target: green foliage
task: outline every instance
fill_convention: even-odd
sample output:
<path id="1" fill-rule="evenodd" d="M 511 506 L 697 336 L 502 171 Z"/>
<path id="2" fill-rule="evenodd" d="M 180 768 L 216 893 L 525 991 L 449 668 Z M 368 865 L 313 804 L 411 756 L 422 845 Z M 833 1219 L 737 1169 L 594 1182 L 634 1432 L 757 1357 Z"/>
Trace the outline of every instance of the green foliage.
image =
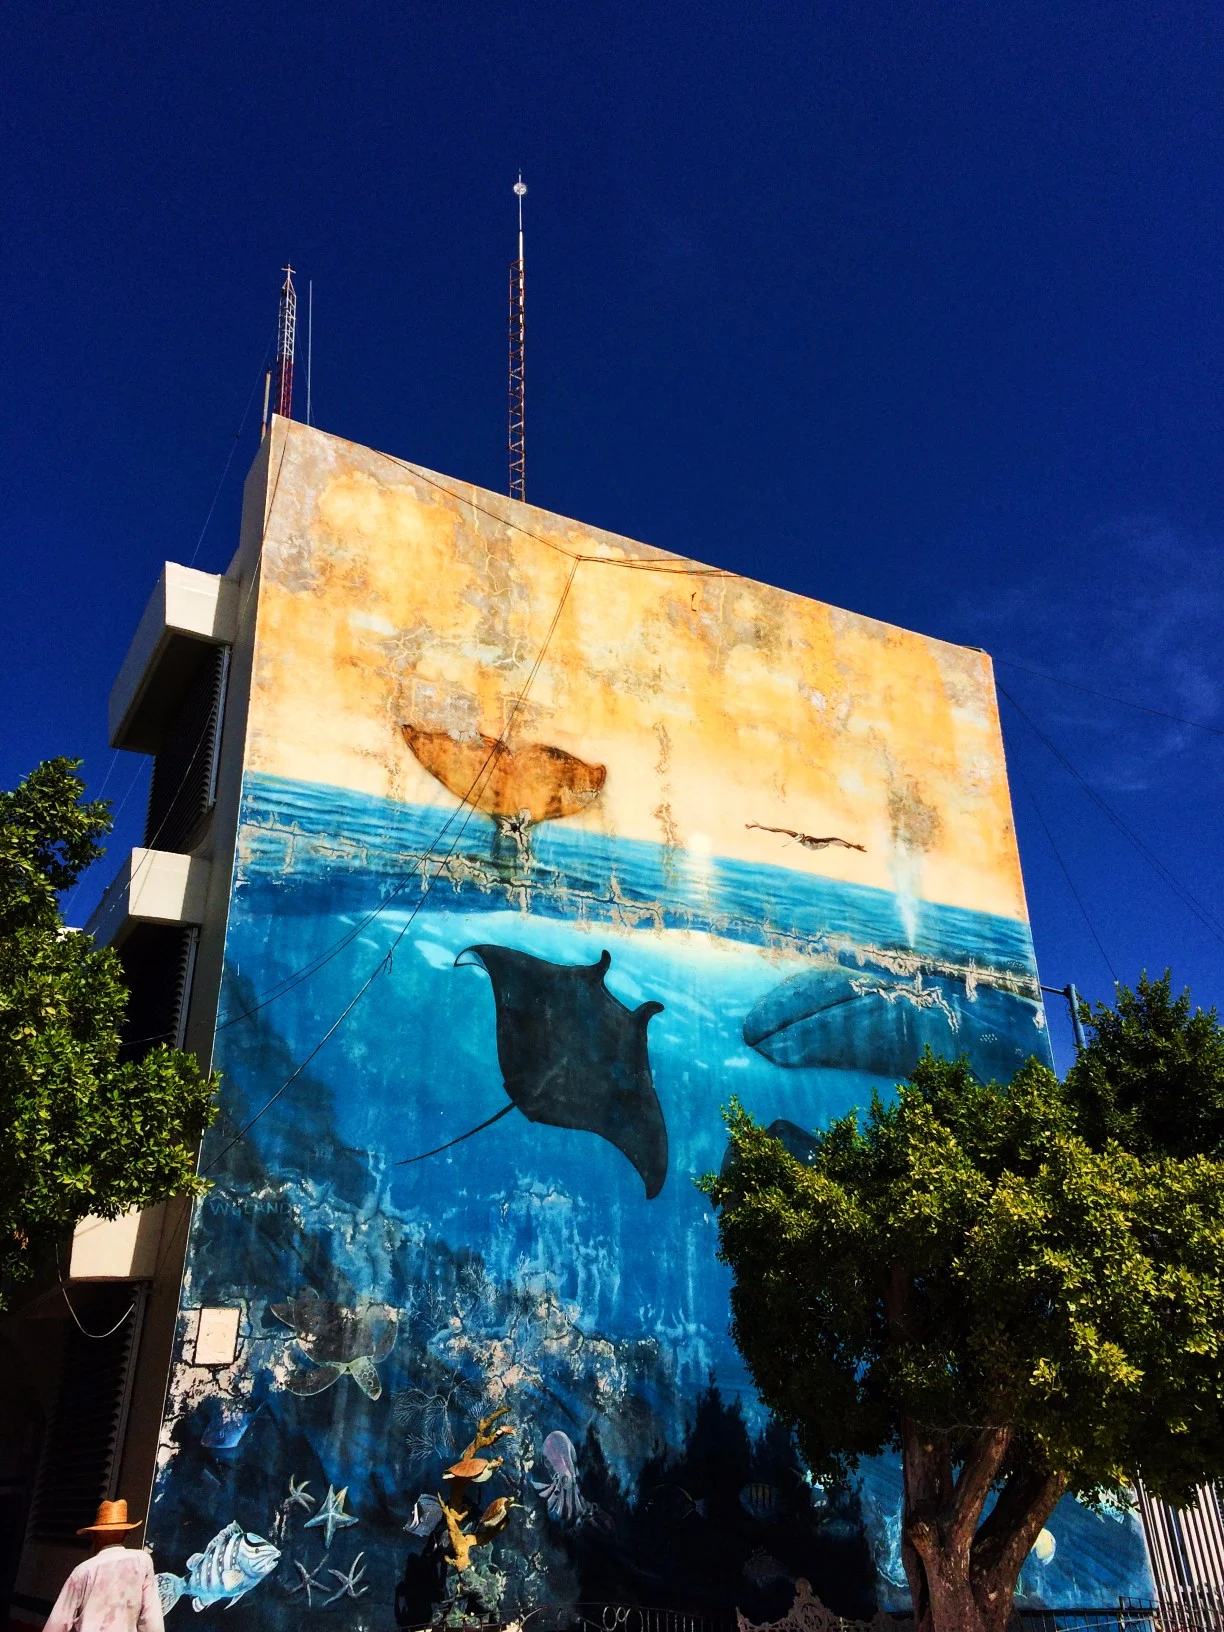
<path id="1" fill-rule="evenodd" d="M 99 841 L 110 828 L 109 806 L 102 802 L 84 804 L 76 760 L 56 759 L 40 764 L 15 790 L 0 792 L 0 1309 L 6 1287 L 29 1274 L 39 1253 L 67 1239 L 82 1216 L 110 1216 L 181 1193 L 197 1193 L 205 1186 L 195 1175 L 194 1143 L 212 1119 L 215 1082 L 202 1076 L 193 1056 L 160 1046 L 139 1062 L 119 1063 L 119 1033 L 128 1000 L 118 956 L 62 926 L 57 898 L 101 852 Z"/>
<path id="2" fill-rule="evenodd" d="M 793 1431 L 813 1468 L 837 1477 L 866 1455 L 900 1449 L 906 1466 L 906 1564 L 923 1625 L 942 1592 L 976 1595 L 980 1618 L 934 1613 L 934 1625 L 993 1625 L 1011 1599 L 1020 1566 L 1046 1517 L 1066 1489 L 1092 1500 L 1125 1500 L 1126 1477 L 1141 1477 L 1154 1493 L 1177 1498 L 1224 1470 L 1224 1167 L 1204 1157 L 1140 1159 L 1112 1142 L 1093 1150 L 1077 1130 L 1077 1104 L 1049 1070 L 1032 1060 L 1007 1087 L 978 1083 L 968 1066 L 926 1057 L 889 1105 L 876 1096 L 863 1123 L 849 1115 L 820 1135 L 810 1164 L 802 1164 L 733 1102 L 728 1163 L 701 1185 L 719 1209 L 720 1256 L 734 1270 L 733 1333 L 764 1402 Z M 991 1487 L 1001 1490 L 995 1510 L 977 1529 Z"/>
<path id="3" fill-rule="evenodd" d="M 1188 991 L 1173 999 L 1169 970 L 1155 982 L 1142 975 L 1136 989 L 1118 987 L 1116 1006 L 1081 1004 L 1081 1015 L 1090 1031 L 1088 1043 L 1067 1076 L 1067 1089 L 1079 1109 L 1081 1131 L 1098 1148 L 1111 1138 L 1140 1155 L 1164 1154 L 1179 1157 L 1201 1154 L 1224 1158 L 1224 1032 L 1214 1011 L 1192 1010 Z"/>

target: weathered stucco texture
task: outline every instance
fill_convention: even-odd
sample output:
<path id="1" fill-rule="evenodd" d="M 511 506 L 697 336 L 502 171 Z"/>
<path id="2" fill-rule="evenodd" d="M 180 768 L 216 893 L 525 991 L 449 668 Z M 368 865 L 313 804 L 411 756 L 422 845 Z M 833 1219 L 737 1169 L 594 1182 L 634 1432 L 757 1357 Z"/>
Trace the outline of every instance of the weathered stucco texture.
<path id="1" fill-rule="evenodd" d="M 619 771 L 574 823 L 599 832 L 789 868 L 1022 919 L 1025 909 L 990 662 L 984 653 L 930 639 L 534 510 L 295 425 L 275 481 L 264 559 L 249 765 L 252 769 L 425 804 L 439 802 L 440 789 L 404 744 L 400 724 L 496 739 L 514 711 L 511 741 L 543 741 Z M 747 822 L 845 838 L 865 848 L 810 851 Z"/>
<path id="2" fill-rule="evenodd" d="M 729 1334 L 729 1272 L 717 1261 L 715 1216 L 694 1181 L 725 1158 L 724 1108 L 733 1095 L 802 1159 L 816 1131 L 910 1073 L 925 1046 L 1004 1081 L 1030 1056 L 1049 1059 L 987 659 L 485 494 L 300 426 L 276 421 L 267 453 L 266 543 L 244 605 L 256 610 L 253 680 L 215 1056 L 224 1086 L 203 1162 L 214 1186 L 194 1214 L 150 1533 L 171 1617 L 225 1602 L 227 1632 L 508 1622 L 567 1626 L 575 1604 L 639 1604 L 712 1617 L 776 1618 L 803 1577 L 846 1615 L 904 1603 L 896 1465 L 886 1457 L 826 1489 L 761 1405 Z M 1135 1528 L 1063 1503 L 1023 1579 L 1030 1602 L 1083 1605 L 1138 1591 Z M 200 1341 L 206 1332 L 238 1332 L 232 1354 Z"/>

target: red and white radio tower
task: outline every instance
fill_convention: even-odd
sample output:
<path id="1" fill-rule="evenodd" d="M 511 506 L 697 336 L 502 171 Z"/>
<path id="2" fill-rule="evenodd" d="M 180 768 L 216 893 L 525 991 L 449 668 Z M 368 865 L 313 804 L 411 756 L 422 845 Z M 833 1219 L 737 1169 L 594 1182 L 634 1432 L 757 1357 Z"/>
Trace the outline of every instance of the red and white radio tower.
<path id="1" fill-rule="evenodd" d="M 513 190 L 518 200 L 518 257 L 509 266 L 509 496 L 521 500 L 525 499 L 525 273 L 522 210 L 522 200 L 527 190 L 520 173 Z"/>
<path id="2" fill-rule="evenodd" d="M 292 282 L 293 268 L 288 264 L 284 269 L 286 276 L 280 294 L 278 322 L 275 388 L 273 408 L 275 412 L 286 418 L 292 417 L 292 410 L 297 296 Z"/>

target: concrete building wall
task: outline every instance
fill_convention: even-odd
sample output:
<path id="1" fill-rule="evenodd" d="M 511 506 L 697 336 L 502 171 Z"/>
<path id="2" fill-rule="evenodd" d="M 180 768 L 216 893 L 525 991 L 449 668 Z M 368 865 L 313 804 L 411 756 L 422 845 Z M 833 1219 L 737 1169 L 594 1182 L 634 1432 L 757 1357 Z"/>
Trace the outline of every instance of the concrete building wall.
<path id="1" fill-rule="evenodd" d="M 1047 1048 L 988 659 L 541 512 L 306 428 L 277 421 L 250 476 L 234 593 L 235 644 L 189 1040 L 223 1072 L 222 1113 L 201 1154 L 214 1188 L 191 1221 L 149 1534 L 173 1619 L 193 1596 L 233 1602 L 232 1625 L 298 1626 L 305 1616 L 361 1627 L 599 1600 L 765 1615 L 787 1602 L 795 1574 L 850 1613 L 898 1601 L 895 1468 L 883 1460 L 854 1488 L 820 1491 L 761 1409 L 727 1334 L 727 1273 L 714 1261 L 715 1221 L 692 1181 L 723 1158 L 721 1108 L 733 1094 L 794 1142 L 906 1072 L 925 1043 L 999 1077 Z M 1066 1504 L 1024 1580 L 1034 1601 L 1107 1602 L 1145 1587 L 1139 1531 Z M 485 1420 L 484 1483 L 447 1478 Z M 150 1368 L 166 1365 L 172 1330 L 164 1318 Z"/>

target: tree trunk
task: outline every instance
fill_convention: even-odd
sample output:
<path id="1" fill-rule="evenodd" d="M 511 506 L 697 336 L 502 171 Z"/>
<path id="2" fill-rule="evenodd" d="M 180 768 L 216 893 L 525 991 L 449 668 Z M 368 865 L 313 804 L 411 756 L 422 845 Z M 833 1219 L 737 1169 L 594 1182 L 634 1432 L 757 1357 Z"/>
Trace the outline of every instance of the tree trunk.
<path id="1" fill-rule="evenodd" d="M 942 1526 L 919 1520 L 908 1526 L 909 1539 L 921 1577 L 920 1593 L 922 1608 L 915 1611 L 915 1632 L 985 1632 L 970 1582 L 969 1560 L 965 1550 L 955 1545 Z"/>
<path id="2" fill-rule="evenodd" d="M 1010 1478 L 999 1500 L 1003 1510 L 992 1527 L 979 1527 L 983 1507 L 1006 1459 L 1013 1438 L 1010 1429 L 982 1428 L 968 1447 L 955 1478 L 948 1437 L 906 1422 L 901 1435 L 905 1498 L 902 1527 L 902 1553 L 914 1611 L 915 1632 L 1003 1632 L 1020 1566 L 1050 1509 L 1042 1504 L 1050 1493 L 1043 1484 L 1030 1490 Z M 1018 1552 L 1010 1583 L 1004 1576 Z M 999 1618 L 999 1595 L 1007 1590 Z M 982 1553 L 979 1540 L 985 1532 L 986 1548 Z"/>
<path id="3" fill-rule="evenodd" d="M 982 1632 L 1004 1632 L 1011 1613 L 1019 1573 L 1044 1524 L 1068 1487 L 1065 1475 L 1030 1466 L 1019 1468 L 1010 1475 L 992 1510 L 974 1538 L 971 1560 L 971 1585 L 980 1616 Z"/>
<path id="4" fill-rule="evenodd" d="M 977 1515 L 973 1514 L 966 1530 L 962 1506 L 956 1499 L 961 1480 L 955 1479 L 947 1436 L 931 1432 L 914 1423 L 903 1424 L 902 1455 L 905 1494 L 902 1527 L 902 1552 L 913 1603 L 915 1632 L 984 1632 L 970 1582 L 970 1546 Z"/>

